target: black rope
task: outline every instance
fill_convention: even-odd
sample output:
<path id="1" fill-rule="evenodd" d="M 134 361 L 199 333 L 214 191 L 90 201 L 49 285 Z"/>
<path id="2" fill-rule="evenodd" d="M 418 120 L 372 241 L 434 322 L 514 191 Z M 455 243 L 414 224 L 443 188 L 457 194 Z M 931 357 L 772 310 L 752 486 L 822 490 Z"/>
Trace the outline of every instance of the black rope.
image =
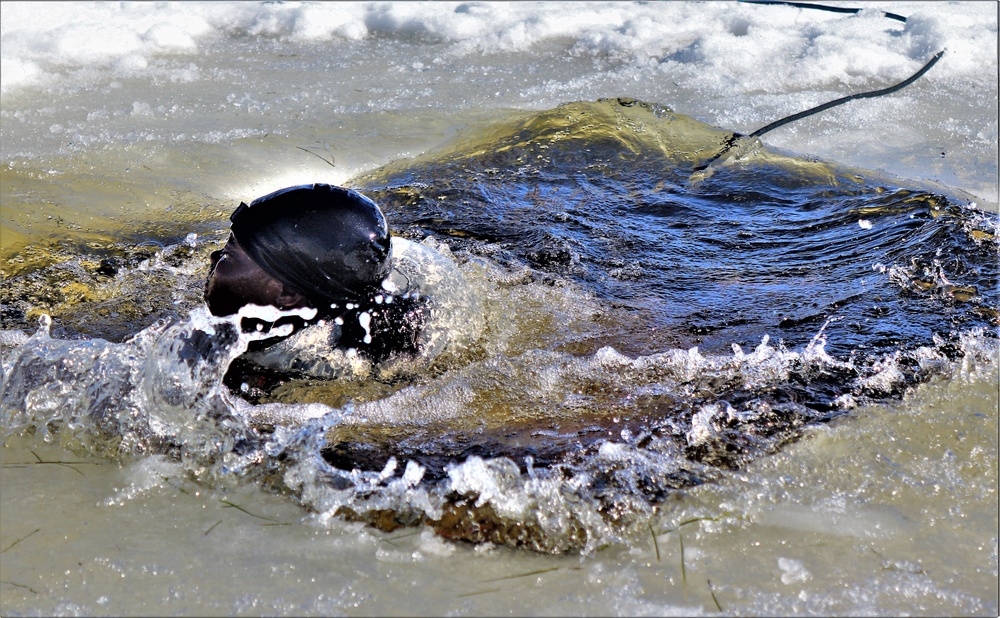
<path id="1" fill-rule="evenodd" d="M 854 14 L 860 13 L 863 9 L 855 8 L 848 8 L 800 2 L 795 2 L 783 0 L 737 0 L 744 3 L 767 5 L 783 5 L 806 9 L 814 9 L 837 13 Z M 891 12 L 882 11 L 882 16 L 905 23 L 908 18 Z"/>
<path id="2" fill-rule="evenodd" d="M 852 94 L 795 114 L 771 123 L 749 134 L 750 137 L 757 137 L 783 125 L 848 102 L 852 100 L 864 98 L 873 98 L 890 94 L 908 86 L 925 74 L 945 54 L 944 49 L 933 56 L 921 69 L 905 80 L 887 88 L 868 92 Z"/>
<path id="3" fill-rule="evenodd" d="M 941 50 L 930 59 L 922 68 L 905 80 L 887 88 L 845 96 L 778 120 L 758 129 L 747 135 L 749 138 L 758 137 L 772 130 L 787 124 L 857 99 L 878 97 L 894 93 L 910 85 L 930 70 L 944 54 L 946 50 Z M 703 171 L 731 150 L 744 135 L 734 132 L 732 136 L 728 138 L 719 152 L 705 163 L 697 167 L 694 171 Z"/>

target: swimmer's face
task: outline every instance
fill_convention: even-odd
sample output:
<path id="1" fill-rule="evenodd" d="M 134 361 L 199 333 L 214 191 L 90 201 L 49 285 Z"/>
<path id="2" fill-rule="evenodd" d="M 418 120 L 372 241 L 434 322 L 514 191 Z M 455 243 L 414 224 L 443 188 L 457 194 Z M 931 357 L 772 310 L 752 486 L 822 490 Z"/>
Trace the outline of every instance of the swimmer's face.
<path id="1" fill-rule="evenodd" d="M 205 300 L 212 314 L 218 316 L 234 315 L 242 307 L 249 304 L 268 305 L 283 309 L 290 309 L 309 305 L 302 295 L 290 289 L 258 266 L 240 246 L 233 235 L 229 239 L 224 248 L 211 254 L 211 265 L 205 292 Z"/>

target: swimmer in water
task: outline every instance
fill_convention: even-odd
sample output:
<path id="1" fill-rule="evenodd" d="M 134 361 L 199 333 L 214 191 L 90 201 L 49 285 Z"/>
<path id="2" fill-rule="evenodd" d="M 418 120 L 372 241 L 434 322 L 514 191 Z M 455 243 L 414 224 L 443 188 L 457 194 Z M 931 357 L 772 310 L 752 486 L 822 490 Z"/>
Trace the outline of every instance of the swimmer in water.
<path id="1" fill-rule="evenodd" d="M 471 293 L 453 261 L 426 243 L 415 243 L 392 236 L 382 212 L 372 200 L 352 190 L 321 183 L 285 188 L 239 206 L 231 216 L 231 234 L 224 248 L 211 254 L 211 265 L 204 296 L 212 315 L 232 316 L 248 305 L 270 306 L 288 312 L 272 323 L 256 317 L 243 317 L 242 329 L 266 332 L 280 326 L 291 325 L 292 335 L 252 341 L 247 356 L 254 364 L 321 377 L 339 377 L 354 360 L 377 364 L 393 357 L 430 358 L 450 344 L 459 344 L 470 334 L 478 335 L 482 319 L 478 299 Z"/>

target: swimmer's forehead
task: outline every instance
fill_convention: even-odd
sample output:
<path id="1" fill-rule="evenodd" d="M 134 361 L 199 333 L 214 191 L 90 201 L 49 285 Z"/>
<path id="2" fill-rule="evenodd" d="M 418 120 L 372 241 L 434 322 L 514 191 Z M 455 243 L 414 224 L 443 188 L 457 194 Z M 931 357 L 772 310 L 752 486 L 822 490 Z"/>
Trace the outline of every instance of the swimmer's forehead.
<path id="1" fill-rule="evenodd" d="M 317 183 L 284 188 L 252 201 L 249 205 L 242 203 L 231 216 L 231 233 L 250 258 L 276 279 L 319 303 L 363 300 L 378 291 L 379 284 L 388 275 L 391 237 L 385 217 L 374 201 L 350 189 Z"/>
<path id="2" fill-rule="evenodd" d="M 377 206 L 373 200 L 351 189 L 315 183 L 292 186 L 280 189 L 266 195 L 257 198 L 251 201 L 248 205 L 241 203 L 242 208 L 251 207 L 274 199 L 285 194 L 300 191 L 304 191 L 311 192 L 323 189 L 340 191 L 354 199 L 359 199 L 364 202 L 373 206 Z"/>
<path id="3" fill-rule="evenodd" d="M 315 189 L 315 185 L 304 184 L 306 185 L 298 185 L 281 189 L 255 199 L 248 204 L 242 201 L 230 216 L 230 221 L 235 223 L 238 218 L 249 208 L 271 200 L 277 197 L 293 191 L 308 190 Z"/>

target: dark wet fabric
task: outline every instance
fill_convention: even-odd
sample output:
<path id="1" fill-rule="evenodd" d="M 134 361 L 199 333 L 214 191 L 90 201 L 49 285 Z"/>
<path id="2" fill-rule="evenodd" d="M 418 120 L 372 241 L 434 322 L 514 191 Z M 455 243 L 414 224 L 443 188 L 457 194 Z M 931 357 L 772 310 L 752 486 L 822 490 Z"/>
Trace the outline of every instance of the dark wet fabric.
<path id="1" fill-rule="evenodd" d="M 331 304 L 365 303 L 378 293 L 380 284 L 389 272 L 390 235 L 384 216 L 375 203 L 354 191 L 326 184 L 314 184 L 285 188 L 242 205 L 232 214 L 232 232 L 242 247 L 259 266 L 276 278 L 308 297 L 322 314 L 328 312 Z"/>

